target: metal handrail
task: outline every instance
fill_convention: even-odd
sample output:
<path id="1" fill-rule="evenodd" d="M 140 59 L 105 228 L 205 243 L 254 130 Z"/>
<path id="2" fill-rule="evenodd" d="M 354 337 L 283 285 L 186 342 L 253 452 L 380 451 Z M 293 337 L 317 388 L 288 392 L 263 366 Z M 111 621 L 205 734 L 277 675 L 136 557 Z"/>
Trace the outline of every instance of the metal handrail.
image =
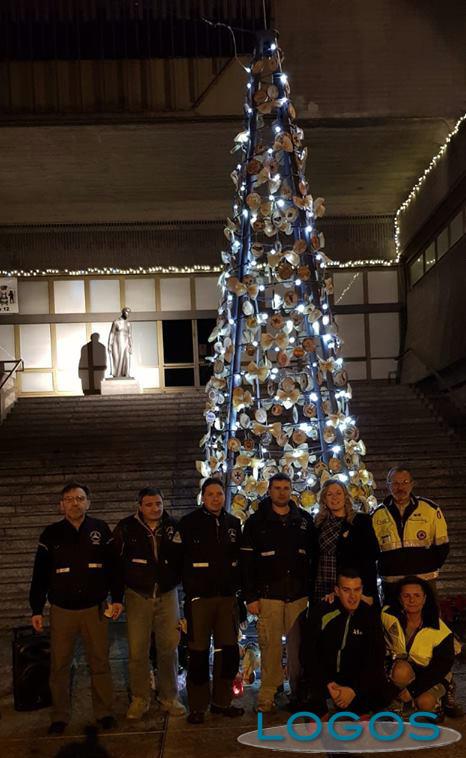
<path id="1" fill-rule="evenodd" d="M 3 374 L 0 379 L 0 391 L 6 383 L 10 378 L 16 371 L 24 371 L 24 363 L 22 359 L 15 360 L 0 360 L 0 371 L 3 370 Z M 12 368 L 6 371 L 6 364 L 13 364 Z"/>
<path id="2" fill-rule="evenodd" d="M 427 363 L 416 350 L 410 347 L 398 356 L 398 368 L 397 383 L 399 383 L 401 375 L 401 361 L 407 354 L 412 353 L 429 373 L 433 375 L 437 381 L 440 388 L 448 394 L 448 398 L 458 411 L 463 412 L 463 406 L 458 403 L 457 399 L 453 394 L 451 385 L 443 378 L 439 372 Z"/>

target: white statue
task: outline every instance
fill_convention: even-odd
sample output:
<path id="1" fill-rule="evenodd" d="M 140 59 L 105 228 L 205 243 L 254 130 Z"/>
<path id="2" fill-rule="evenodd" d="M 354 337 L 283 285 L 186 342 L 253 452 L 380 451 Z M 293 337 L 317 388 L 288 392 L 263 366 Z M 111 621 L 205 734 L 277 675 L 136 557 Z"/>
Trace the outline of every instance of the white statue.
<path id="1" fill-rule="evenodd" d="M 130 378 L 130 357 L 132 353 L 132 326 L 128 319 L 128 315 L 131 310 L 127 307 L 123 307 L 120 317 L 113 321 L 109 336 L 108 349 L 111 360 L 111 373 L 114 378 Z"/>

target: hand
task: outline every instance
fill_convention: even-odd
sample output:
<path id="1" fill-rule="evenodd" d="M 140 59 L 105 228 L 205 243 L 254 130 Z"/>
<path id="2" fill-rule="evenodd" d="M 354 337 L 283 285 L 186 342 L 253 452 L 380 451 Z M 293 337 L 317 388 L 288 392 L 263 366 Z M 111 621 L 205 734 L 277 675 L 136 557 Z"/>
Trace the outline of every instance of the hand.
<path id="1" fill-rule="evenodd" d="M 323 597 L 323 601 L 327 602 L 331 604 L 334 602 L 335 598 L 335 594 L 336 593 L 332 592 L 327 594 Z"/>
<path id="2" fill-rule="evenodd" d="M 117 621 L 124 609 L 124 607 L 122 603 L 114 603 L 116 602 L 112 603 L 112 613 L 111 618 L 113 621 Z"/>
<path id="3" fill-rule="evenodd" d="M 34 630 L 39 633 L 43 632 L 44 627 L 43 624 L 43 617 L 41 614 L 37 614 L 32 616 L 31 623 Z"/>
<path id="4" fill-rule="evenodd" d="M 260 615 L 260 601 L 258 600 L 247 604 L 247 611 L 251 614 L 256 616 Z"/>
<path id="5" fill-rule="evenodd" d="M 355 692 L 352 688 L 344 686 L 340 686 L 339 689 L 339 693 L 335 698 L 331 697 L 339 708 L 347 708 L 356 696 Z"/>

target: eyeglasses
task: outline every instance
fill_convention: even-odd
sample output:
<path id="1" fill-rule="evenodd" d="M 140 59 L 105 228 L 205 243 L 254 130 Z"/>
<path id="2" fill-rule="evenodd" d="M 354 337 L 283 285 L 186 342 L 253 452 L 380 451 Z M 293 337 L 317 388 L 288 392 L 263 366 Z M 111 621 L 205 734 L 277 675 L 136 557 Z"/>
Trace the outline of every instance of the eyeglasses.
<path id="1" fill-rule="evenodd" d="M 402 486 L 408 485 L 412 483 L 412 482 L 411 478 L 410 480 L 405 479 L 405 480 L 398 481 L 388 480 L 388 484 L 391 486 L 400 485 L 404 485 Z"/>
<path id="2" fill-rule="evenodd" d="M 79 495 L 81 496 L 77 496 L 71 497 L 73 496 L 65 497 L 63 498 L 63 502 L 67 504 L 71 504 L 75 502 L 82 503 L 83 503 L 87 500 L 87 496 Z"/>

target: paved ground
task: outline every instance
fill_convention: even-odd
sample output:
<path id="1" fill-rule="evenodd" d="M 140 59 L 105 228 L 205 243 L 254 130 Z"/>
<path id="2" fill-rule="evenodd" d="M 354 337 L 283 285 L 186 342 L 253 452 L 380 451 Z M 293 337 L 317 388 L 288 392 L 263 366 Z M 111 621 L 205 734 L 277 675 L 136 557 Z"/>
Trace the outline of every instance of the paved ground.
<path id="1" fill-rule="evenodd" d="M 119 726 L 110 733 L 99 735 L 97 747 L 85 742 L 84 730 L 92 721 L 92 715 L 87 670 L 81 655 L 78 655 L 74 685 L 72 721 L 65 736 L 56 738 L 46 737 L 50 717 L 48 708 L 30 713 L 14 711 L 11 693 L 10 637 L 5 633 L 0 636 L 0 683 L 1 689 L 0 758 L 52 758 L 52 756 L 94 758 L 107 755 L 113 758 L 197 758 L 229 758 L 234 755 L 243 758 L 258 758 L 258 749 L 238 744 L 238 735 L 257 729 L 257 720 L 252 708 L 256 687 L 246 688 L 244 698 L 236 702 L 247 708 L 244 716 L 234 721 L 217 716 L 208 715 L 203 726 L 191 726 L 183 719 L 165 718 L 155 706 L 138 725 L 129 725 L 124 716 L 128 704 L 123 626 L 119 624 L 112 645 L 112 666 L 115 684 L 115 710 Z M 424 750 L 421 755 L 427 758 L 464 758 L 466 751 L 464 741 L 438 750 Z M 456 677 L 462 702 L 466 704 L 466 663 L 457 666 Z M 265 718 L 264 726 L 284 724 L 289 714 L 283 710 Z M 466 738 L 466 718 L 453 721 L 446 721 L 444 725 L 459 730 Z M 419 751 L 405 751 L 406 758 L 420 758 Z M 292 753 L 280 753 L 286 757 Z"/>

